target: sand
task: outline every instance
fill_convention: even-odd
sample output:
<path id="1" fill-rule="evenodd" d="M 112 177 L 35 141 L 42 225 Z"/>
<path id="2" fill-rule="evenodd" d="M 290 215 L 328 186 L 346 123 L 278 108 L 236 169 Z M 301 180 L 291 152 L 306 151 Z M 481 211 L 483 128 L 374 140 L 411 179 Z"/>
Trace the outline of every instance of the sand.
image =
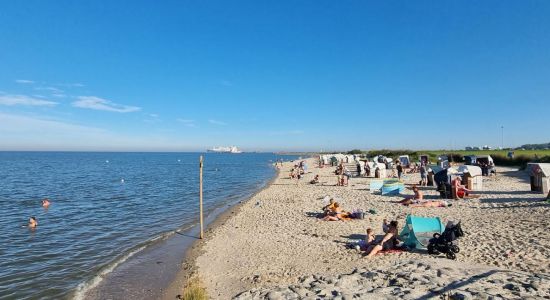
<path id="1" fill-rule="evenodd" d="M 484 188 L 477 199 L 452 201 L 453 206 L 444 208 L 410 208 L 395 203 L 402 196 L 383 196 L 370 193 L 368 185 L 371 178 L 351 178 L 348 187 L 335 186 L 336 180 L 332 167 L 317 168 L 315 159 L 309 159 L 310 172 L 302 180 L 290 179 L 288 175 L 292 164 L 286 163 L 274 181 L 209 230 L 206 239 L 198 243 L 191 261 L 185 267 L 194 271 L 204 283 L 212 299 L 230 299 L 239 295 L 238 299 L 292 299 L 321 297 L 320 293 L 328 293 L 325 298 L 346 299 L 354 295 L 358 297 L 413 298 L 462 293 L 458 298 L 500 296 L 506 298 L 550 297 L 548 269 L 550 265 L 549 205 L 540 201 L 546 196 L 529 192 L 529 183 L 525 173 L 511 168 L 498 168 L 498 176 L 484 179 Z M 363 237 L 367 228 L 373 228 L 376 234 L 382 234 L 381 224 L 383 219 L 398 219 L 401 228 L 407 214 L 442 217 L 443 221 L 461 221 L 466 235 L 459 240 L 461 250 L 455 262 L 442 256 L 436 257 L 420 251 L 378 255 L 369 261 L 360 253 L 345 246 L 350 240 Z M 328 222 L 317 218 L 326 195 L 337 197 L 346 210 L 361 209 L 365 210 L 374 209 L 376 213 L 370 214 L 363 220 Z M 434 188 L 424 188 L 426 198 L 439 199 Z M 419 181 L 419 174 L 411 174 L 404 181 L 410 185 Z M 321 177 L 321 183 L 313 186 L 308 182 L 318 173 Z M 395 285 L 395 278 L 400 278 L 401 283 Z"/>

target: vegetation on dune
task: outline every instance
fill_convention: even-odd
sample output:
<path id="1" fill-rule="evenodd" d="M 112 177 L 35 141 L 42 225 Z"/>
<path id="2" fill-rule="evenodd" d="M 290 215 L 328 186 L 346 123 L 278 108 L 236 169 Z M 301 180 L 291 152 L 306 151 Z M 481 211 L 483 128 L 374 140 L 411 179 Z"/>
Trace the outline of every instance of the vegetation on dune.
<path id="1" fill-rule="evenodd" d="M 422 155 L 428 155 L 430 161 L 436 161 L 439 155 L 447 155 L 450 161 L 459 163 L 464 161 L 463 157 L 466 155 L 491 155 L 496 165 L 505 166 L 518 166 L 522 167 L 531 162 L 550 163 L 550 150 L 477 150 L 467 151 L 469 150 L 454 150 L 450 151 L 446 150 L 414 150 L 400 149 L 402 150 L 388 149 L 374 150 L 366 151 L 358 149 L 354 149 L 346 153 L 348 154 L 363 155 L 370 157 L 381 155 L 388 157 L 396 158 L 401 155 L 409 155 L 412 161 L 418 161 L 421 154 Z M 508 155 L 509 151 L 514 151 L 514 157 L 509 159 Z"/>
<path id="2" fill-rule="evenodd" d="M 183 291 L 183 294 L 179 297 L 177 298 L 184 300 L 208 300 L 208 297 L 207 292 L 199 278 L 195 276 L 187 280 L 186 284 Z"/>

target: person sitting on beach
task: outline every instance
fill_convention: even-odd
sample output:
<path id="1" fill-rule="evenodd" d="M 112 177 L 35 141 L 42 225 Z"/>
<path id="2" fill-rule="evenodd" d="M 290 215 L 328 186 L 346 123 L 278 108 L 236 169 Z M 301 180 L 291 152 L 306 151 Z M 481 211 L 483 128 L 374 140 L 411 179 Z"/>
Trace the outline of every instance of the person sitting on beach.
<path id="1" fill-rule="evenodd" d="M 36 217 L 32 216 L 29 218 L 28 227 L 31 228 L 35 228 L 39 225 L 38 224 Z"/>
<path id="2" fill-rule="evenodd" d="M 340 220 L 340 216 L 343 212 L 338 202 L 334 202 L 334 203 L 331 209 L 326 212 L 326 216 L 322 219 L 325 221 L 336 221 Z"/>
<path id="3" fill-rule="evenodd" d="M 378 253 L 383 250 L 389 250 L 397 248 L 399 242 L 398 237 L 398 222 L 394 220 L 389 223 L 387 232 L 386 233 L 381 241 L 377 243 L 372 243 L 368 248 L 366 254 L 366 258 L 371 258 Z"/>
<path id="4" fill-rule="evenodd" d="M 466 196 L 469 196 L 469 193 L 472 192 L 472 191 L 468 189 L 463 185 L 462 184 L 462 177 L 458 176 L 452 180 L 452 186 L 455 190 L 457 197 L 462 198 Z"/>
<path id="5" fill-rule="evenodd" d="M 322 208 L 324 216 L 328 215 L 335 207 L 336 202 L 335 202 L 334 198 L 330 198 L 329 203 L 330 204 L 328 204 Z"/>
<path id="6" fill-rule="evenodd" d="M 333 207 L 323 219 L 325 221 L 335 221 L 344 220 L 348 218 L 349 218 L 349 213 L 343 211 L 338 202 L 335 202 Z"/>
<path id="7" fill-rule="evenodd" d="M 452 204 L 447 202 L 448 201 L 440 200 L 435 200 L 431 201 L 424 201 L 420 203 L 413 203 L 407 206 L 415 208 L 416 207 L 448 207 L 452 206 Z"/>
<path id="8" fill-rule="evenodd" d="M 319 183 L 319 175 L 317 175 L 319 174 L 315 175 L 314 179 L 310 181 L 311 184 L 315 184 Z"/>
<path id="9" fill-rule="evenodd" d="M 51 203 L 50 203 L 49 199 L 46 198 L 42 200 L 42 207 L 47 208 L 49 207 Z"/>
<path id="10" fill-rule="evenodd" d="M 424 202 L 423 197 L 423 193 L 420 191 L 416 185 L 414 185 L 412 189 L 414 193 L 414 195 L 413 196 L 409 196 L 398 202 L 404 205 L 417 204 Z"/>

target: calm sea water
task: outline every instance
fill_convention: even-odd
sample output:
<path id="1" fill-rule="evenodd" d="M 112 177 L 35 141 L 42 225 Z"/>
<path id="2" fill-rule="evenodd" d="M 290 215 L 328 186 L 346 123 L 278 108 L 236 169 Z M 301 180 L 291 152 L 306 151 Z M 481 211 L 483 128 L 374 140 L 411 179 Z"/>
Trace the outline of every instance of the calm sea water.
<path id="1" fill-rule="evenodd" d="M 198 153 L 78 153 L 56 152 L 0 152 L 0 299 L 55 299 L 68 297 L 79 284 L 92 278 L 104 267 L 112 263 L 140 245 L 144 245 L 164 234 L 197 222 L 198 200 Z M 275 172 L 271 162 L 279 158 L 273 154 L 205 154 L 204 175 L 204 205 L 207 212 L 250 195 L 272 178 Z M 30 216 L 37 216 L 39 226 L 33 232 L 24 226 Z M 48 197 L 52 203 L 48 210 L 41 208 L 41 199 Z"/>

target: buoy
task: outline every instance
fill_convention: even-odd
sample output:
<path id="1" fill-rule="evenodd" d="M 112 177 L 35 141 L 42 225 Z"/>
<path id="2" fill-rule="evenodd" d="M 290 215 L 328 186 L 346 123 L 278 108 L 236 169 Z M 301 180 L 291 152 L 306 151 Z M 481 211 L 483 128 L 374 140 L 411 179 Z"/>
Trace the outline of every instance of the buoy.
<path id="1" fill-rule="evenodd" d="M 123 179 L 121 179 L 121 183 L 124 183 L 126 181 Z"/>
<path id="2" fill-rule="evenodd" d="M 107 163 L 109 163 L 109 160 L 104 161 Z"/>

